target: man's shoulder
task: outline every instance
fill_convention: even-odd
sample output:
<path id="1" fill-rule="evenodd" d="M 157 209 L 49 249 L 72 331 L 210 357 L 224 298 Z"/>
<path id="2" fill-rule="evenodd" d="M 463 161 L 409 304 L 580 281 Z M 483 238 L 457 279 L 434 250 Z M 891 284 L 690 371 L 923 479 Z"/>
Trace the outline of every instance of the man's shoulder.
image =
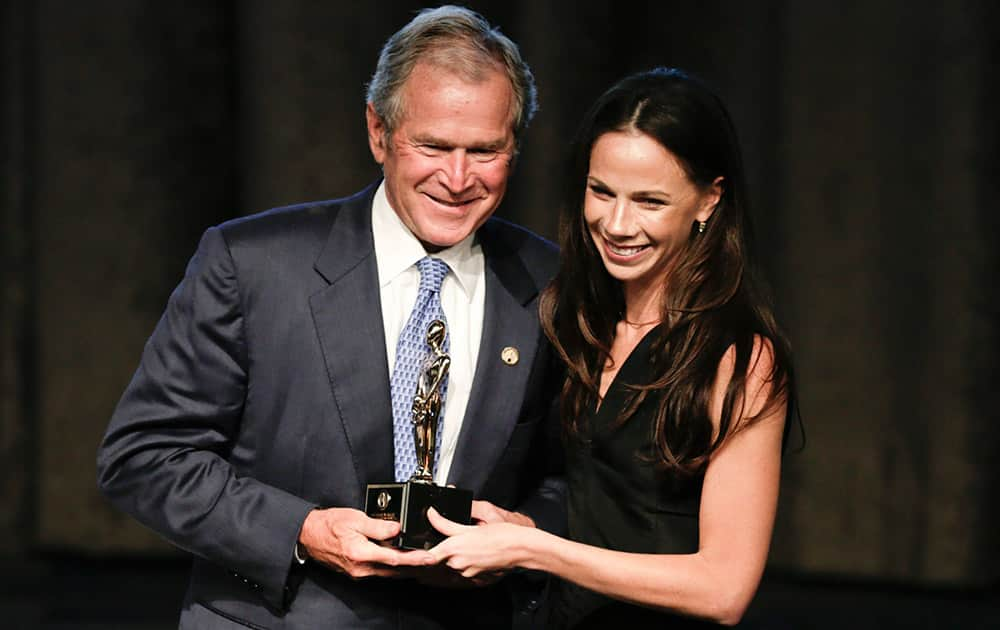
<path id="1" fill-rule="evenodd" d="M 558 265 L 558 247 L 551 241 L 522 226 L 497 217 L 492 217 L 480 228 L 479 235 L 486 256 L 516 256 L 522 260 L 528 272 L 543 285 L 554 276 Z"/>
<path id="2" fill-rule="evenodd" d="M 220 224 L 218 228 L 228 241 L 250 243 L 262 239 L 272 241 L 276 239 L 318 238 L 325 239 L 338 215 L 345 211 L 352 211 L 361 216 L 365 214 L 364 210 L 370 208 L 372 189 L 369 187 L 351 196 L 334 199 L 311 201 L 276 207 L 252 214 L 232 219 Z"/>
<path id="3" fill-rule="evenodd" d="M 526 255 L 535 256 L 544 259 L 558 257 L 558 247 L 552 242 L 525 227 L 497 217 L 492 217 L 481 228 L 480 237 L 490 242 L 490 247 L 497 250 L 515 251 Z"/>

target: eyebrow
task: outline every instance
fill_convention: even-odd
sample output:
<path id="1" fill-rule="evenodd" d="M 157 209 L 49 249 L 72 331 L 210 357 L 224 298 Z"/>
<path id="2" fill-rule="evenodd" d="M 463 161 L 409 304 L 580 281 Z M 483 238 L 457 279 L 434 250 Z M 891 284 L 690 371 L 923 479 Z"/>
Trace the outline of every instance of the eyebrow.
<path id="1" fill-rule="evenodd" d="M 507 147 L 507 142 L 505 138 L 502 138 L 491 141 L 483 142 L 475 142 L 471 144 L 462 146 L 462 148 L 476 150 L 500 151 Z M 417 144 L 424 144 L 452 148 L 456 146 L 452 142 L 429 135 L 416 135 L 411 137 L 411 140 Z"/>

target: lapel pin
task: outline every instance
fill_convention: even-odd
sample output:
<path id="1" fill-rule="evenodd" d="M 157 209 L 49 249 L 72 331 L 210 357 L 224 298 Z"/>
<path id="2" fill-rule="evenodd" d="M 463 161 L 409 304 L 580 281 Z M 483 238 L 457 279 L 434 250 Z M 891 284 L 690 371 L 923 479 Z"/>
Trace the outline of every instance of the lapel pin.
<path id="1" fill-rule="evenodd" d="M 518 363 L 519 359 L 519 352 L 515 347 L 507 346 L 501 351 L 501 359 L 506 364 L 512 366 Z"/>

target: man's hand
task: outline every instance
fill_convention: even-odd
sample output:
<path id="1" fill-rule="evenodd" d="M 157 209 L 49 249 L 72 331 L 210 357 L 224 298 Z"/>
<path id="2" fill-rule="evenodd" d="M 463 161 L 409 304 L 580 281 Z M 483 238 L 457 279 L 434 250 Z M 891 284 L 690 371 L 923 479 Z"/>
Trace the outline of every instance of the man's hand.
<path id="1" fill-rule="evenodd" d="M 357 579 L 371 576 L 390 577 L 404 577 L 408 575 L 406 568 L 437 564 L 435 557 L 425 551 L 419 550 L 403 552 L 393 548 L 379 545 L 376 541 L 389 540 L 399 534 L 400 526 L 398 522 L 373 519 L 359 510 L 348 508 L 315 509 L 307 515 L 298 540 L 312 559 Z"/>

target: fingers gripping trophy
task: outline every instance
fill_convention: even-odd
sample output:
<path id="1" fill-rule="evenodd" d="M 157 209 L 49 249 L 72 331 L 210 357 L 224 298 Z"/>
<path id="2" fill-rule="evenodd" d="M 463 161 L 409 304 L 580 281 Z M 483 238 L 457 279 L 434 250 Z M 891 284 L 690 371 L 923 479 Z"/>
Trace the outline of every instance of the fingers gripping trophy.
<path id="1" fill-rule="evenodd" d="M 438 486 L 433 481 L 433 469 L 435 460 L 438 423 L 442 405 L 441 389 L 450 367 L 450 357 L 444 350 L 444 342 L 447 332 L 445 323 L 439 319 L 429 323 L 426 341 L 431 351 L 419 375 L 412 405 L 412 418 L 417 466 L 410 479 L 403 483 L 368 484 L 366 496 L 366 513 L 373 518 L 399 521 L 401 525 L 400 533 L 394 542 L 395 546 L 405 549 L 428 549 L 442 540 L 443 536 L 432 527 L 426 517 L 427 508 L 432 507 L 451 520 L 466 524 L 471 522 L 472 491 L 458 488 Z"/>

